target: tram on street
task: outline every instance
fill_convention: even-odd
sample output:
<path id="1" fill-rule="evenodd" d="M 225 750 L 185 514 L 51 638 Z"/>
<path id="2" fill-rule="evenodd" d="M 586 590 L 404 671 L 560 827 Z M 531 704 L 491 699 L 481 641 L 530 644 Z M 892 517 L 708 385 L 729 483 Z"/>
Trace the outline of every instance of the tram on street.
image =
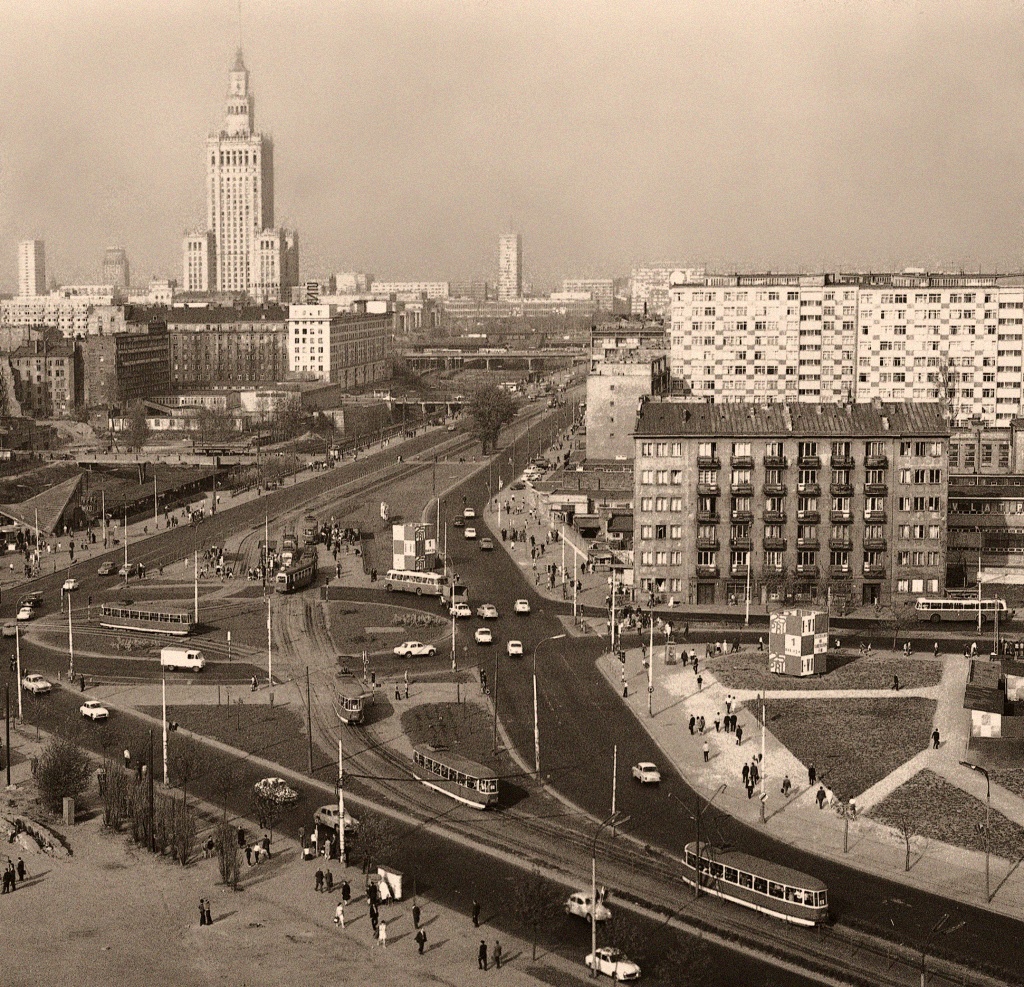
<path id="1" fill-rule="evenodd" d="M 787 922 L 804 926 L 816 926 L 828 920 L 827 886 L 818 879 L 775 863 L 732 850 L 718 850 L 707 843 L 692 842 L 686 845 L 683 866 L 683 879 L 695 887 L 699 859 L 700 887 L 703 892 L 732 902 Z"/>
<path id="2" fill-rule="evenodd" d="M 495 772 L 484 766 L 449 751 L 436 751 L 424 746 L 414 747 L 412 758 L 416 777 L 426 786 L 475 809 L 483 810 L 498 803 L 498 779 Z"/>
<path id="3" fill-rule="evenodd" d="M 338 674 L 338 680 L 335 687 L 336 693 L 334 700 L 334 706 L 337 717 L 342 722 L 349 725 L 361 725 L 364 720 L 364 709 L 368 691 L 361 680 L 352 673 L 343 671 Z"/>
<path id="4" fill-rule="evenodd" d="M 193 614 L 187 611 L 160 609 L 142 604 L 121 604 L 107 603 L 100 606 L 100 626 L 112 629 L 159 634 L 181 637 L 187 636 L 194 632 L 195 625 Z"/>
<path id="5" fill-rule="evenodd" d="M 385 591 L 401 591 L 413 593 L 417 595 L 441 595 L 447 582 L 444 574 L 409 570 L 388 570 L 385 578 Z"/>
<path id="6" fill-rule="evenodd" d="M 301 552 L 293 559 L 292 563 L 278 572 L 275 579 L 277 593 L 289 593 L 299 591 L 313 584 L 317 578 L 318 566 L 318 557 L 315 548 L 311 551 Z"/>

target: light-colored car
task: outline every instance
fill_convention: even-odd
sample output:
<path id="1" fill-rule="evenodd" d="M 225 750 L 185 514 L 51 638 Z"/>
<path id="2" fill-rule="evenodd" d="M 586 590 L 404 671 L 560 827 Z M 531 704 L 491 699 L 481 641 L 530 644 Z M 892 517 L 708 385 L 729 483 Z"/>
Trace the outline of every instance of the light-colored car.
<path id="1" fill-rule="evenodd" d="M 528 599 L 517 599 L 514 603 L 514 612 L 517 614 L 528 615 L 531 611 L 530 605 Z"/>
<path id="2" fill-rule="evenodd" d="M 313 814 L 314 823 L 338 829 L 339 808 L 338 803 L 322 805 Z M 357 833 L 360 826 L 359 821 L 351 816 L 346 809 L 345 816 L 345 833 Z"/>
<path id="3" fill-rule="evenodd" d="M 80 706 L 80 712 L 83 717 L 95 721 L 109 719 L 109 710 L 99 702 L 94 700 L 89 700 Z"/>
<path id="4" fill-rule="evenodd" d="M 115 573 L 117 567 L 113 561 L 108 560 L 102 563 L 97 570 L 97 575 L 102 576 L 106 576 Z"/>
<path id="5" fill-rule="evenodd" d="M 64 582 L 62 586 L 62 591 L 65 593 L 69 593 L 78 590 L 80 585 L 78 579 L 73 577 L 69 577 Z"/>
<path id="6" fill-rule="evenodd" d="M 1 634 L 5 638 L 17 637 L 17 625 L 16 621 L 7 621 L 3 623 Z"/>
<path id="7" fill-rule="evenodd" d="M 518 640 L 508 640 L 506 647 L 507 653 L 509 657 L 518 656 L 522 656 L 524 652 L 522 642 Z"/>
<path id="8" fill-rule="evenodd" d="M 394 648 L 394 655 L 401 657 L 426 656 L 434 656 L 436 653 L 436 648 L 432 645 L 428 645 L 418 641 L 407 641 Z"/>
<path id="9" fill-rule="evenodd" d="M 467 540 L 475 540 L 477 537 L 477 531 L 475 527 L 470 526 L 465 528 L 464 533 L 464 538 Z"/>
<path id="10" fill-rule="evenodd" d="M 24 676 L 22 679 L 22 688 L 35 694 L 49 693 L 52 689 L 52 684 L 48 681 L 38 674 L 33 673 Z"/>
<path id="11" fill-rule="evenodd" d="M 661 780 L 660 771 L 654 763 L 650 762 L 641 762 L 632 766 L 631 773 L 633 778 L 637 781 L 643 784 L 659 784 Z"/>
<path id="12" fill-rule="evenodd" d="M 33 619 L 35 611 L 31 606 L 25 605 L 20 608 L 16 616 L 16 620 L 22 622 L 29 621 Z"/>
<path id="13" fill-rule="evenodd" d="M 577 891 L 570 895 L 565 904 L 565 911 L 569 914 L 589 920 L 596 916 L 598 922 L 609 921 L 612 916 L 611 911 L 600 901 L 595 910 L 592 906 L 592 901 L 590 893 L 585 891 Z"/>
<path id="14" fill-rule="evenodd" d="M 612 977 L 619 981 L 627 981 L 638 980 L 640 976 L 640 966 L 628 959 L 618 948 L 606 946 L 597 948 L 596 955 L 596 965 L 599 973 Z M 594 970 L 595 965 L 595 953 L 588 953 L 585 960 L 588 969 Z"/>
<path id="15" fill-rule="evenodd" d="M 467 519 L 475 519 L 477 516 L 475 509 L 471 507 L 466 507 L 463 512 L 463 517 Z"/>
<path id="16" fill-rule="evenodd" d="M 491 537 L 484 537 L 480 539 L 479 547 L 481 551 L 492 551 L 494 548 L 494 543 Z"/>
<path id="17" fill-rule="evenodd" d="M 483 604 L 477 608 L 477 616 L 482 619 L 498 619 L 499 615 L 497 608 L 492 604 Z"/>
<path id="18" fill-rule="evenodd" d="M 118 570 L 118 576 L 125 578 L 130 578 L 139 575 L 139 567 L 138 563 L 128 563 L 122 565 Z"/>
<path id="19" fill-rule="evenodd" d="M 482 627 L 475 630 L 474 639 L 477 644 L 489 644 L 493 643 L 493 636 L 490 628 Z"/>
<path id="20" fill-rule="evenodd" d="M 277 803 L 281 805 L 291 805 L 298 801 L 298 793 L 287 784 L 284 779 L 277 777 L 269 777 L 261 780 L 254 785 L 254 790 L 257 796 Z"/>
<path id="21" fill-rule="evenodd" d="M 468 604 L 464 603 L 454 603 L 449 610 L 449 614 L 457 618 L 472 618 L 472 610 Z"/>

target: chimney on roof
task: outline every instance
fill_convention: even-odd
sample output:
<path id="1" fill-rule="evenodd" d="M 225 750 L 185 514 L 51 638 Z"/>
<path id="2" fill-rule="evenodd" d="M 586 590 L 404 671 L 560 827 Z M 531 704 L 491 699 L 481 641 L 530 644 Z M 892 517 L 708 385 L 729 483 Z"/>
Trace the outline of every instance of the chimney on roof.
<path id="1" fill-rule="evenodd" d="M 881 420 L 883 430 L 888 431 L 890 428 L 890 421 L 888 415 L 882 415 Z"/>
<path id="2" fill-rule="evenodd" d="M 816 410 L 818 415 L 821 416 L 823 415 L 823 407 L 820 403 L 816 405 Z"/>
<path id="3" fill-rule="evenodd" d="M 871 401 L 872 408 L 877 412 L 881 414 L 882 408 L 882 403 L 881 398 L 877 397 L 873 397 Z"/>
<path id="4" fill-rule="evenodd" d="M 791 412 L 788 404 L 783 404 L 782 409 L 783 420 L 787 431 L 792 432 L 793 430 L 793 424 Z"/>
<path id="5" fill-rule="evenodd" d="M 684 422 L 688 422 L 690 417 L 690 413 L 689 409 L 684 409 L 683 418 Z"/>

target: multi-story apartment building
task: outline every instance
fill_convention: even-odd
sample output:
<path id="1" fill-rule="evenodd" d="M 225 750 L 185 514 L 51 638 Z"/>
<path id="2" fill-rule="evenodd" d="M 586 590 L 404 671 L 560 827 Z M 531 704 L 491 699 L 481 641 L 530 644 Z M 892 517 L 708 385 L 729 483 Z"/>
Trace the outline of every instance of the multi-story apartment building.
<path id="1" fill-rule="evenodd" d="M 1005 424 L 1022 413 L 1022 335 L 1024 331 L 1024 280 L 1019 276 L 936 274 L 910 270 L 897 274 L 746 275 L 693 277 L 691 272 L 675 272 L 672 277 L 670 362 L 674 381 L 692 388 L 693 397 L 700 400 L 769 402 L 777 400 L 809 401 L 942 400 L 952 421 L 969 421 L 978 415 L 989 424 Z"/>
<path id="2" fill-rule="evenodd" d="M 590 293 L 599 309 L 606 312 L 611 312 L 613 307 L 613 279 L 581 278 L 563 279 L 562 289 L 563 293 Z"/>
<path id="3" fill-rule="evenodd" d="M 696 604 L 743 602 L 748 591 L 753 602 L 784 598 L 830 601 L 841 606 L 865 604 L 902 605 L 917 595 L 942 593 L 946 579 L 946 495 L 949 429 L 940 403 L 856 404 L 704 404 L 648 401 L 641 407 L 636 428 L 634 523 L 635 571 L 641 594 Z"/>
<path id="4" fill-rule="evenodd" d="M 677 266 L 657 266 L 632 268 L 629 287 L 631 302 L 630 312 L 634 316 L 668 319 L 670 308 L 670 280 L 675 274 L 686 283 L 697 284 L 704 276 L 704 269 L 682 269 Z"/>
<path id="5" fill-rule="evenodd" d="M 521 298 L 523 293 L 522 274 L 522 239 L 519 233 L 507 233 L 499 237 L 497 296 L 498 300 L 504 302 L 512 302 Z"/>
<path id="6" fill-rule="evenodd" d="M 167 324 L 163 319 L 152 319 L 127 312 L 124 332 L 87 337 L 82 344 L 84 368 L 84 396 L 87 407 L 126 407 L 131 400 L 151 398 L 169 391 L 170 383 Z"/>
<path id="7" fill-rule="evenodd" d="M 638 406 L 643 399 L 667 394 L 669 382 L 666 330 L 663 324 L 651 321 L 622 321 L 592 326 L 590 348 L 591 362 L 587 382 L 586 427 L 586 451 L 588 463 L 632 463 L 635 451 L 633 434 Z"/>
<path id="8" fill-rule="evenodd" d="M 392 314 L 342 313 L 334 305 L 293 305 L 289 307 L 288 324 L 288 371 L 301 377 L 336 383 L 347 389 L 386 379 L 390 372 L 389 362 L 393 329 Z"/>
<path id="9" fill-rule="evenodd" d="M 83 367 L 81 351 L 75 341 L 65 339 L 51 330 L 40 333 L 43 338 L 33 338 L 13 352 L 9 358 L 15 385 L 15 396 L 24 412 L 38 418 L 67 418 L 83 398 Z"/>
<path id="10" fill-rule="evenodd" d="M 443 281 L 374 281 L 371 290 L 374 295 L 392 296 L 390 295 L 424 297 L 431 299 L 445 299 L 449 297 L 450 289 L 449 282 Z"/>
<path id="11" fill-rule="evenodd" d="M 43 240 L 27 240 L 19 243 L 18 254 L 18 294 L 21 298 L 39 296 L 46 294 L 45 277 L 45 246 Z"/>

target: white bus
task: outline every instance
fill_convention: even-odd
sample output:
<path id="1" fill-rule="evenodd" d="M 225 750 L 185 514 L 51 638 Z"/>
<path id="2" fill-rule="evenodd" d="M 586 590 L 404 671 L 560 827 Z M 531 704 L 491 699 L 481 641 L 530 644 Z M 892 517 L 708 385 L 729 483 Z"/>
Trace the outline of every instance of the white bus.
<path id="1" fill-rule="evenodd" d="M 405 570 L 392 570 L 388 571 L 385 577 L 385 591 L 401 591 L 413 593 L 417 595 L 429 595 L 440 596 L 446 583 L 445 574 Z"/>
<path id="2" fill-rule="evenodd" d="M 915 610 L 920 619 L 936 623 L 943 621 L 976 621 L 980 610 L 982 621 L 987 622 L 994 620 L 997 614 L 1001 622 L 1012 619 L 1014 611 L 1008 609 L 1005 600 L 992 598 L 988 599 L 952 598 L 921 598 L 917 599 Z"/>

